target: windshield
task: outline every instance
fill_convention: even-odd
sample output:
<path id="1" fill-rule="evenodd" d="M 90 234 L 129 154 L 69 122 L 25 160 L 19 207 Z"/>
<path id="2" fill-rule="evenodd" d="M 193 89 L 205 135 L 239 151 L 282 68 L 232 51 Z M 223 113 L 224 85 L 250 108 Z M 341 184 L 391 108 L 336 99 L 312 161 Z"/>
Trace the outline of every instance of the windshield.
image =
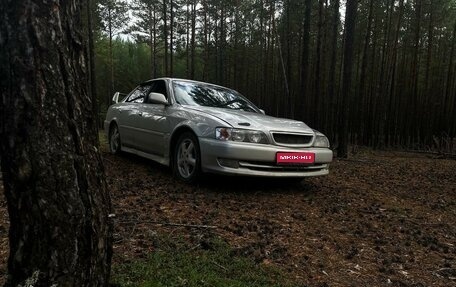
<path id="1" fill-rule="evenodd" d="M 199 106 L 214 107 L 245 111 L 258 113 L 260 111 L 252 103 L 235 91 L 228 89 L 207 84 L 182 81 L 173 81 L 174 97 L 175 95 L 176 102 L 182 105 Z"/>

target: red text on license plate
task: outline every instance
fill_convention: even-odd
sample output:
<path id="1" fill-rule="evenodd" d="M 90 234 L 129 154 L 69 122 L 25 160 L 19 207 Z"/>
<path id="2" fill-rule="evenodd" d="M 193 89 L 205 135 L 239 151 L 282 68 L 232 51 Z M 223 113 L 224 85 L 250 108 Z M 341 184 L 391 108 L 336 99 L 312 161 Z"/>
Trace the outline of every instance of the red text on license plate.
<path id="1" fill-rule="evenodd" d="M 278 164 L 310 164 L 315 162 L 315 153 L 303 152 L 285 153 L 287 152 L 278 152 L 276 155 L 276 160 Z"/>

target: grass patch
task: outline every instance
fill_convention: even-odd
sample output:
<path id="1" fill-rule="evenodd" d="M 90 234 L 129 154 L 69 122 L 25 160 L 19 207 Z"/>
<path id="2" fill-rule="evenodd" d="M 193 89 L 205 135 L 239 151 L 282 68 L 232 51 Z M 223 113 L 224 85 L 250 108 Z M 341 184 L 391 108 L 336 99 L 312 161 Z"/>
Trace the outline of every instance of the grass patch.
<path id="1" fill-rule="evenodd" d="M 148 259 L 113 267 L 113 282 L 115 286 L 140 286 L 144 287 L 159 286 L 196 286 L 200 287 L 209 286 L 228 286 L 232 287 L 257 286 L 291 286 L 281 272 L 275 268 L 257 264 L 251 259 L 236 255 L 230 247 L 219 239 L 213 239 L 200 245 L 196 248 L 181 240 L 167 240 L 158 245 L 161 247 L 151 254 Z"/>
<path id="2" fill-rule="evenodd" d="M 104 131 L 102 130 L 100 130 L 98 134 L 100 146 L 101 151 L 105 151 L 108 152 L 109 150 L 108 148 L 109 144 L 108 139 Z"/>

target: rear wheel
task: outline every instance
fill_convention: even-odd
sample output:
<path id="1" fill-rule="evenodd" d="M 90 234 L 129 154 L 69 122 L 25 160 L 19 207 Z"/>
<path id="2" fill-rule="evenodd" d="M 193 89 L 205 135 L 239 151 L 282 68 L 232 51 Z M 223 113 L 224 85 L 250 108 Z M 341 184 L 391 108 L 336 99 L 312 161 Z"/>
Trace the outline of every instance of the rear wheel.
<path id="1" fill-rule="evenodd" d="M 201 160 L 199 144 L 197 137 L 193 133 L 185 132 L 179 138 L 175 146 L 174 152 L 173 165 L 173 171 L 175 176 L 181 180 L 188 182 L 194 182 L 200 177 L 201 173 Z"/>
<path id="2" fill-rule="evenodd" d="M 121 147 L 121 142 L 119 130 L 116 124 L 113 124 L 113 125 L 110 130 L 109 137 L 109 143 L 110 151 L 112 154 L 116 154 L 120 153 Z"/>

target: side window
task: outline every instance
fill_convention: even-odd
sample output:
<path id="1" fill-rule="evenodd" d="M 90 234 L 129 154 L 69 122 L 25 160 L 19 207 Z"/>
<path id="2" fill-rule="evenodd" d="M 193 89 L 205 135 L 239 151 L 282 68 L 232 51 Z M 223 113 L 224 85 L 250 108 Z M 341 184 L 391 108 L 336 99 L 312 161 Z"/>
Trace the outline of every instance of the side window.
<path id="1" fill-rule="evenodd" d="M 153 82 L 152 88 L 149 92 L 161 93 L 162 94 L 168 99 L 168 95 L 166 87 L 166 82 L 163 80 L 158 80 Z"/>
<path id="2" fill-rule="evenodd" d="M 130 94 L 130 95 L 126 101 L 126 102 L 139 103 L 143 103 L 146 95 L 150 89 L 150 85 L 143 85 L 141 86 L 140 86 Z"/>

